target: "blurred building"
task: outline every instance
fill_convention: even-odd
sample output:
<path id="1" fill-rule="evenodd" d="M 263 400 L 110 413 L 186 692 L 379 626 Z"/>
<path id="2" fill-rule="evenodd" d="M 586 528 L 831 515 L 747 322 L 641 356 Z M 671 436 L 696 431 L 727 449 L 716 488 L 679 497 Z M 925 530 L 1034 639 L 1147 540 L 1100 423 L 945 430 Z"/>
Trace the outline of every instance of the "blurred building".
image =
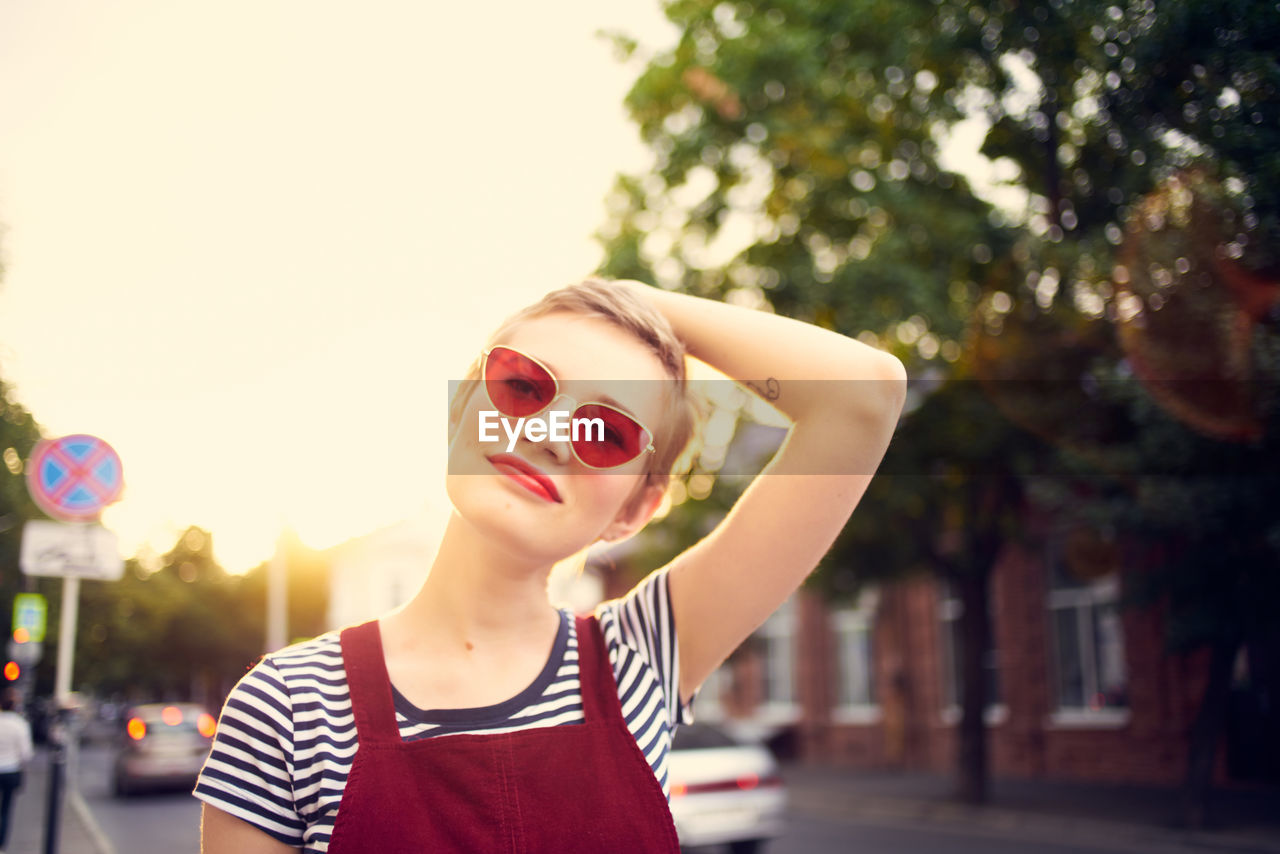
<path id="1" fill-rule="evenodd" d="M 354 624 L 378 617 L 408 601 L 421 585 L 440 542 L 440 530 L 420 519 L 399 522 L 347 541 L 326 551 L 330 566 L 330 590 L 327 627 L 331 629 Z"/>
<path id="2" fill-rule="evenodd" d="M 324 553 L 329 565 L 330 592 L 326 628 L 332 629 L 355 624 L 378 617 L 402 605 L 418 592 L 440 545 L 447 513 L 440 512 L 401 521 L 331 548 Z M 603 585 L 595 570 L 579 572 L 576 566 L 567 563 L 555 569 L 548 581 L 549 595 L 553 602 L 571 607 L 576 613 L 588 611 L 603 599 Z"/>
<path id="3" fill-rule="evenodd" d="M 991 576 L 992 646 L 985 655 L 989 701 L 986 711 L 991 771 L 994 775 L 1174 785 L 1184 780 L 1188 735 L 1208 679 L 1208 651 L 1186 657 L 1166 655 L 1160 613 L 1118 607 L 1121 579 L 1114 566 L 1069 566 L 1062 538 L 1047 537 L 1041 548 L 1027 552 L 1010 547 L 1000 558 Z M 940 581 L 924 578 L 867 591 L 852 605 L 832 608 L 806 589 L 795 594 L 704 684 L 694 705 L 698 719 L 719 721 L 742 736 L 764 740 L 802 760 L 855 767 L 949 772 L 955 767 L 957 725 L 960 717 L 959 599 Z M 1258 717 L 1259 669 L 1277 660 L 1277 650 L 1244 649 L 1236 664 L 1228 735 L 1219 746 L 1215 781 L 1280 780 L 1280 739 L 1275 726 Z M 623 567 L 605 577 L 605 595 L 621 595 L 633 574 Z"/>

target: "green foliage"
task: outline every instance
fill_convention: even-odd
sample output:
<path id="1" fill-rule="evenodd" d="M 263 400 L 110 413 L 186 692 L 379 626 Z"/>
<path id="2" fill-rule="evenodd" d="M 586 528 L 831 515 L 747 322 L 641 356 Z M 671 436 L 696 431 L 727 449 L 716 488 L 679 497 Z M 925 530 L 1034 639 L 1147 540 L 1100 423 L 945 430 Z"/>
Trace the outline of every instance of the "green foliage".
<path id="1" fill-rule="evenodd" d="M 23 465 L 41 436 L 40 428 L 30 412 L 14 399 L 9 385 L 0 378 L 0 608 L 4 609 L 0 617 L 7 639 L 14 595 L 19 592 L 39 592 L 49 596 L 48 581 L 23 576 L 18 565 L 23 522 L 43 516 L 30 499 L 27 489 Z"/>
<path id="2" fill-rule="evenodd" d="M 1273 4 L 1220 0 L 1189 2 L 1058 0 L 1051 2 L 692 2 L 665 5 L 682 34 L 673 50 L 649 58 L 626 102 L 657 161 L 651 175 L 621 177 L 611 200 L 603 272 L 769 308 L 865 339 L 902 357 L 914 377 L 933 377 L 941 389 L 906 417 L 882 466 L 871 490 L 816 578 L 831 592 L 851 591 L 870 578 L 919 569 L 955 571 L 978 538 L 969 475 L 1010 484 L 1038 471 L 1080 472 L 1079 480 L 1037 479 L 1029 497 L 1062 512 L 1066 524 L 1101 522 L 1147 539 L 1202 529 L 1208 543 L 1258 515 L 1245 508 L 1272 506 L 1269 479 L 1236 479 L 1217 489 L 1231 500 L 1198 502 L 1203 480 L 1145 478 L 1150 471 L 1212 470 L 1214 454 L 1231 456 L 1232 471 L 1249 470 L 1241 455 L 1274 453 L 1272 447 L 1230 448 L 1186 428 L 1135 386 L 1111 329 L 1118 293 L 1110 278 L 1138 201 L 1177 169 L 1207 164 L 1235 206 L 1234 243 L 1247 270 L 1271 271 L 1280 232 L 1280 67 L 1275 58 L 1280 16 Z M 1014 166 L 1012 184 L 1026 208 L 993 210 L 940 161 L 946 131 L 975 107 L 991 124 L 981 150 Z M 1235 611 L 1212 618 L 1194 612 L 1234 598 L 1175 594 L 1170 643 L 1180 649 L 1207 641 L 1203 626 L 1241 623 Z M 1198 584 L 1174 580 L 1199 564 L 1169 565 L 1144 577 L 1145 601 Z M 1275 324 L 1261 326 L 1253 346 L 1262 376 L 1275 378 Z M 1021 513 L 1021 489 L 1008 489 L 1006 507 L 982 523 L 1012 536 Z M 919 535 L 883 541 L 907 518 Z M 1081 390 L 1090 384 L 1127 390 L 1108 396 Z M 1198 570 L 1222 585 L 1231 576 Z"/>
<path id="3" fill-rule="evenodd" d="M 215 559 L 211 534 L 193 526 L 180 536 L 172 549 L 150 568 L 135 559 L 127 562 L 124 578 L 113 582 L 84 581 L 81 585 L 74 676 L 74 689 L 104 696 L 123 695 L 137 701 L 204 697 L 214 701 L 254 664 L 264 651 L 266 602 L 266 564 L 240 576 L 226 573 Z M 327 603 L 327 565 L 322 557 L 295 544 L 288 552 L 289 581 L 288 624 L 290 637 L 311 637 L 324 632 Z M 61 599 L 55 596 L 51 599 L 50 636 L 39 672 L 41 693 L 52 689 Z"/>
<path id="4" fill-rule="evenodd" d="M 1022 184 L 1049 204 L 1045 217 L 1060 230 L 1047 236 L 1052 242 L 1070 234 L 1078 241 L 1121 221 L 1136 198 L 1149 191 L 1170 171 L 1197 162 L 1212 164 L 1222 177 L 1240 181 L 1239 193 L 1253 218 L 1244 224 L 1254 234 L 1248 263 L 1255 269 L 1278 269 L 1280 237 L 1280 156 L 1280 69 L 1274 47 L 1280 39 L 1280 13 L 1273 4 L 1236 0 L 1197 0 L 1190 2 L 1063 0 L 1058 2 L 1019 4 L 1005 2 L 952 4 L 943 7 L 981 40 L 985 50 L 972 56 L 994 80 L 1003 68 L 1021 67 L 1041 89 L 1025 109 L 1009 109 L 1016 95 L 1008 77 L 992 92 L 1000 104 L 992 108 L 996 121 L 982 149 L 991 157 L 1008 156 L 1020 167 Z"/>
<path id="5" fill-rule="evenodd" d="M 86 582 L 82 583 L 74 681 L 76 689 L 104 695 L 127 694 L 139 699 L 174 699 L 198 693 L 201 682 L 228 683 L 241 675 L 262 651 L 262 614 L 243 607 L 243 578 L 228 575 L 214 560 L 211 535 L 195 526 L 185 531 L 153 572 L 135 560 L 128 561 L 123 579 L 113 582 Z"/>
<path id="6" fill-rule="evenodd" d="M 666 9 L 683 33 L 675 49 L 648 62 L 627 99 L 627 106 L 658 161 L 648 176 L 621 177 L 609 202 L 612 219 L 602 232 L 607 251 L 602 273 L 646 279 L 695 293 L 755 305 L 820 324 L 892 351 L 916 374 L 946 375 L 961 356 L 982 293 L 1009 274 L 997 260 L 1009 256 L 1019 235 L 939 159 L 945 127 L 963 118 L 961 92 L 981 69 L 968 58 L 979 40 L 969 29 L 940 27 L 935 3 L 832 3 L 794 1 L 763 3 L 669 3 Z M 1004 451 L 1031 438 L 981 400 L 961 401 L 973 382 L 951 385 L 952 419 L 941 422 L 933 413 L 941 399 L 913 417 L 922 429 L 900 432 L 889 452 L 904 477 L 878 477 L 851 525 L 814 578 L 832 595 L 854 594 L 862 583 L 922 567 L 939 568 L 935 533 L 886 541 L 882 531 L 899 529 L 902 511 L 926 528 L 944 515 L 949 502 L 966 500 L 965 471 L 1009 477 L 1019 464 Z M 724 508 L 683 505 L 664 526 L 685 525 L 690 543 Z M 922 458 L 931 443 L 964 448 L 956 471 L 938 471 Z M 997 527 L 1011 529 L 1017 506 L 1009 505 Z M 948 566 L 961 572 L 973 562 L 959 558 Z M 958 492 L 939 489 L 939 479 L 953 484 Z"/>
<path id="7" fill-rule="evenodd" d="M 1094 343 L 1092 374 L 1108 394 L 1092 407 L 1120 432 L 1094 439 L 1087 456 L 1115 482 L 1037 483 L 1034 493 L 1060 513 L 1064 525 L 1077 524 L 1167 547 L 1135 565 L 1126 585 L 1130 602 L 1167 604 L 1167 646 L 1177 652 L 1259 636 L 1276 618 L 1280 526 L 1272 509 L 1278 503 L 1276 390 L 1280 375 L 1280 328 L 1275 310 L 1247 330 L 1248 340 L 1234 349 L 1220 343 L 1214 325 L 1235 322 L 1236 302 L 1213 259 L 1232 259 L 1277 287 L 1280 266 L 1280 67 L 1274 45 L 1280 42 L 1280 6 L 1244 0 L 1089 2 L 944 4 L 987 49 L 972 56 L 991 80 L 1015 67 L 1036 84 L 1029 99 L 1007 78 L 990 93 L 992 125 L 982 152 L 1011 159 L 1038 215 L 1026 224 L 1035 241 L 1027 291 L 1052 267 L 1055 281 L 1072 284 L 1038 300 L 1045 309 L 1071 306 L 1093 318 L 1116 319 L 1119 293 L 1111 278 L 1116 263 L 1132 264 L 1144 240 L 1166 255 L 1209 259 L 1213 276 L 1173 281 L 1148 308 L 1180 312 L 1194 340 L 1142 341 L 1171 353 L 1199 349 L 1220 362 L 1250 364 L 1249 391 L 1257 391 L 1258 438 L 1247 443 L 1218 440 L 1170 414 L 1167 389 L 1136 384 L 1129 360 L 1113 345 Z M 1139 201 L 1179 171 L 1193 166 L 1211 176 L 1227 193 L 1212 201 L 1228 228 L 1175 231 L 1137 216 Z M 1202 292 L 1222 303 L 1214 314 L 1190 312 Z M 1177 362 L 1160 365 L 1176 377 Z M 1149 275 L 1148 269 L 1134 268 L 1134 279 Z"/>
<path id="8" fill-rule="evenodd" d="M 7 537 L 20 530 L 20 521 L 41 516 L 30 499 L 26 486 L 23 464 L 41 437 L 39 426 L 29 411 L 13 399 L 10 386 L 0 378 L 0 461 L 3 465 L 0 469 L 0 538 L 0 542 L 8 542 Z"/>
<path id="9" fill-rule="evenodd" d="M 965 179 L 940 165 L 935 126 L 961 118 L 952 90 L 966 73 L 954 40 L 933 34 L 933 3 L 856 2 L 836 4 L 794 1 L 771 3 L 671 3 L 666 11 L 683 33 L 675 49 L 648 62 L 628 97 L 627 106 L 658 161 L 652 175 L 620 179 L 609 204 L 614 218 L 602 232 L 608 251 L 602 273 L 637 277 L 696 293 L 770 304 L 775 310 L 851 334 L 888 332 L 888 322 L 915 316 L 937 346 L 958 338 L 973 307 L 984 262 L 1006 251 L 1012 236 L 990 220 L 988 207 L 969 192 Z M 910 363 L 919 357 L 886 335 L 881 342 Z"/>

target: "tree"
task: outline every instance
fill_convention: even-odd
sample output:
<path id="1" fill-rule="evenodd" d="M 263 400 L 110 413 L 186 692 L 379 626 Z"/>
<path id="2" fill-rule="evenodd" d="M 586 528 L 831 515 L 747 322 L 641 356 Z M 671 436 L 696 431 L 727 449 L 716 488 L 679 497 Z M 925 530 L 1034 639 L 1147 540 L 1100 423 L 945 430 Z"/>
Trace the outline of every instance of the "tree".
<path id="1" fill-rule="evenodd" d="M 262 652 L 262 614 L 244 606 L 244 579 L 227 574 L 214 560 L 211 534 L 195 526 L 184 531 L 156 567 L 149 568 L 135 559 L 128 561 L 125 574 L 119 581 L 83 585 L 76 655 L 76 688 L 106 695 L 125 694 L 137 701 L 187 699 L 210 703 L 221 702 L 221 693 L 237 680 Z"/>
<path id="2" fill-rule="evenodd" d="M 809 320 L 896 352 L 912 373 L 944 374 L 961 358 L 962 340 L 980 303 L 993 261 L 1011 253 L 1016 235 L 996 212 L 972 193 L 966 180 L 941 163 L 941 128 L 964 117 L 958 92 L 968 73 L 956 33 L 936 35 L 936 8 L 931 4 L 781 2 L 760 4 L 683 2 L 666 6 L 683 33 L 673 52 L 651 58 L 628 98 L 628 105 L 657 159 L 654 171 L 643 178 L 620 178 L 610 203 L 615 218 L 605 230 L 605 274 L 636 277 Z M 941 550 L 883 565 L 897 572 L 924 565 L 962 581 L 966 634 L 965 722 L 961 727 L 962 794 L 979 801 L 985 792 L 982 656 L 987 629 L 986 580 L 1000 533 L 1020 505 L 1020 492 L 998 444 L 940 476 L 955 481 L 945 501 L 918 478 L 877 478 L 876 486 L 898 492 L 888 504 L 920 506 L 924 516 L 955 518 L 979 492 L 983 522 L 968 541 L 953 541 Z M 817 575 L 830 589 L 851 591 L 870 577 L 848 578 L 829 560 Z M 990 427 L 989 411 L 967 406 L 977 421 L 957 428 L 962 432 Z M 966 410 L 962 382 L 950 405 Z M 933 468 L 913 468 L 909 473 L 933 477 Z M 624 53 L 635 46 L 618 38 Z"/>
<path id="3" fill-rule="evenodd" d="M 1012 160 L 1042 217 L 1030 225 L 1041 237 L 1041 265 L 1072 286 L 1041 302 L 1047 309 L 1068 301 L 1087 315 L 1116 323 L 1121 348 L 1098 373 L 1131 426 L 1123 463 L 1111 452 L 1109 470 L 1123 473 L 1124 489 L 1087 491 L 1095 500 L 1062 505 L 1079 517 L 1151 543 L 1177 543 L 1144 571 L 1130 573 L 1131 602 L 1167 605 L 1167 649 L 1180 654 L 1208 648 L 1211 674 L 1189 740 L 1183 819 L 1191 826 L 1204 825 L 1213 758 L 1222 732 L 1232 663 L 1243 640 L 1267 636 L 1276 622 L 1280 535 L 1272 510 L 1276 502 L 1276 381 L 1280 379 L 1280 251 L 1280 157 L 1280 69 L 1273 46 L 1280 37 L 1280 11 L 1272 4 L 1229 1 L 1143 2 L 990 3 L 970 5 L 967 25 L 980 31 L 988 53 L 975 55 L 990 80 L 992 123 L 983 152 Z M 1031 80 L 1018 110 L 1014 71 Z"/>
<path id="4" fill-rule="evenodd" d="M 76 688 L 106 695 L 127 694 L 139 700 L 185 698 L 217 706 L 229 689 L 264 653 L 266 601 L 265 563 L 242 575 L 230 575 L 215 560 L 212 534 L 194 525 L 182 533 L 155 567 L 145 567 L 138 559 L 128 560 L 124 577 L 116 582 L 87 584 L 82 587 L 81 618 L 77 640 Z M 324 632 L 327 601 L 327 565 L 320 557 L 296 544 L 289 551 L 289 626 L 292 637 L 310 637 Z"/>
<path id="5" fill-rule="evenodd" d="M 831 4 L 810 1 L 757 4 L 678 2 L 665 7 L 683 33 L 673 52 L 650 58 L 626 103 L 657 160 L 651 175 L 619 178 L 609 204 L 615 217 L 602 233 L 608 247 L 602 273 L 656 280 L 663 285 L 758 305 L 881 341 L 902 334 L 921 345 L 901 352 L 916 365 L 941 353 L 950 362 L 959 356 L 956 342 L 980 296 L 976 282 L 989 260 L 1007 251 L 1011 235 L 990 221 L 990 208 L 972 195 L 964 178 L 940 165 L 936 126 L 963 118 L 952 90 L 963 70 L 947 40 L 923 39 L 935 16 L 932 4 L 868 2 Z M 635 52 L 635 44 L 615 38 L 623 52 Z M 909 318 L 912 329 L 896 329 Z"/>
<path id="6" fill-rule="evenodd" d="M 24 473 L 24 463 L 41 436 L 40 429 L 30 412 L 14 400 L 9 385 L 0 378 L 0 455 L 3 459 L 3 466 L 0 470 L 0 571 L 0 586 L 5 601 L 11 601 L 13 595 L 20 587 L 19 556 L 20 536 L 23 522 L 41 515 L 28 495 Z"/>
<path id="7" fill-rule="evenodd" d="M 880 470 L 924 477 L 877 477 L 833 557 L 879 549 L 885 560 L 828 561 L 816 578 L 834 592 L 849 591 L 868 576 L 848 577 L 839 567 L 881 565 L 891 574 L 921 568 L 958 578 L 965 603 L 965 717 L 960 729 L 961 793 L 970 801 L 984 798 L 980 649 L 986 628 L 983 577 L 1027 499 L 1051 504 L 1083 489 L 1091 522 L 1122 504 L 1141 520 L 1152 496 L 1139 477 L 1170 441 L 1202 465 L 1213 453 L 1154 405 L 1150 388 L 1103 395 L 1132 369 L 1130 339 L 1112 330 L 1134 320 L 1134 302 L 1151 267 L 1126 267 L 1121 245 L 1141 228 L 1142 201 L 1178 170 L 1209 161 L 1235 212 L 1222 263 L 1188 273 L 1216 275 L 1219 296 L 1223 268 L 1264 296 L 1277 242 L 1277 67 L 1273 53 L 1279 15 L 1266 4 L 1239 2 L 1116 2 L 818 2 L 814 0 L 709 3 L 686 0 L 664 6 L 681 33 L 674 49 L 649 56 L 626 102 L 656 160 L 648 175 L 620 177 L 610 198 L 603 272 L 767 308 L 818 323 L 895 352 L 915 375 L 940 386 L 903 425 Z M 1009 184 L 1024 205 L 993 209 L 944 163 L 942 142 L 968 110 L 986 114 L 985 154 L 1013 167 Z M 879 536 L 890 513 L 908 513 L 923 535 L 895 544 Z M 1026 474 L 1092 470 L 1082 481 L 1047 479 L 1024 491 Z M 1185 513 L 1195 513 L 1196 482 L 1177 483 Z M 622 55 L 638 57 L 639 45 L 615 35 Z M 1167 586 L 1178 573 L 1166 567 L 1149 575 Z M 1164 334 L 1166 349 L 1188 349 L 1176 334 Z M 1163 418 L 1163 438 L 1153 437 L 1151 422 Z M 1165 316 L 1182 311 L 1173 299 Z"/>
<path id="8" fill-rule="evenodd" d="M 41 436 L 41 429 L 32 414 L 15 399 L 10 385 L 0 378 L 0 607 L 5 618 L 11 613 L 15 595 L 20 592 L 39 592 L 48 598 L 57 587 L 53 579 L 28 577 L 22 574 L 19 565 L 22 528 L 25 522 L 43 516 L 30 499 L 25 480 L 25 463 Z M 4 267 L 0 265 L 0 278 Z"/>

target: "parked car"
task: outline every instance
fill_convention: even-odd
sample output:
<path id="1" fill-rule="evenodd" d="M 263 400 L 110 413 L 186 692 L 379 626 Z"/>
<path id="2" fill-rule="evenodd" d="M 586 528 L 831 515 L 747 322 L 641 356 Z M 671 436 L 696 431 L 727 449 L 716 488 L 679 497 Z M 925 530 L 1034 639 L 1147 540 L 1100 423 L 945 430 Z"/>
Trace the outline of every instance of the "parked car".
<path id="1" fill-rule="evenodd" d="M 786 795 L 775 758 L 764 746 L 741 743 L 722 730 L 709 724 L 698 723 L 680 726 L 676 731 L 669 760 L 671 808 L 681 846 L 728 845 L 733 854 L 749 854 L 759 851 L 765 840 L 779 836 L 783 832 Z"/>
<path id="2" fill-rule="evenodd" d="M 113 774 L 113 791 L 118 796 L 126 796 L 145 789 L 192 787 L 210 749 L 217 721 L 203 706 L 191 703 L 154 703 L 135 706 L 126 711 Z"/>

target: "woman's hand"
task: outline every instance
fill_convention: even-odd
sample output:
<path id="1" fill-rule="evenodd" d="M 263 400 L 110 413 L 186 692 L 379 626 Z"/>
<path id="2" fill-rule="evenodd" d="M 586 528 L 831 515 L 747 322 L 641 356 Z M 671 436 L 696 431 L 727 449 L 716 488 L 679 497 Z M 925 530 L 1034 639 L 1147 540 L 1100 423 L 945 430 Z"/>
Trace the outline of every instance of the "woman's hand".
<path id="1" fill-rule="evenodd" d="M 628 282 L 622 285 L 657 308 L 672 325 L 690 354 L 756 391 L 794 422 L 785 442 L 761 476 L 755 479 L 722 522 L 708 535 L 671 561 L 669 581 L 679 647 L 681 700 L 685 702 L 708 675 L 799 586 L 829 548 L 865 492 L 887 448 L 905 401 L 906 373 L 899 359 L 846 336 L 792 319 Z"/>
<path id="2" fill-rule="evenodd" d="M 832 413 L 843 409 L 873 415 L 897 404 L 899 412 L 905 395 L 906 373 L 902 363 L 892 355 L 835 332 L 794 319 L 656 288 L 632 280 L 616 283 L 663 313 L 690 354 L 753 390 L 798 424 L 813 416 L 829 420 Z"/>

